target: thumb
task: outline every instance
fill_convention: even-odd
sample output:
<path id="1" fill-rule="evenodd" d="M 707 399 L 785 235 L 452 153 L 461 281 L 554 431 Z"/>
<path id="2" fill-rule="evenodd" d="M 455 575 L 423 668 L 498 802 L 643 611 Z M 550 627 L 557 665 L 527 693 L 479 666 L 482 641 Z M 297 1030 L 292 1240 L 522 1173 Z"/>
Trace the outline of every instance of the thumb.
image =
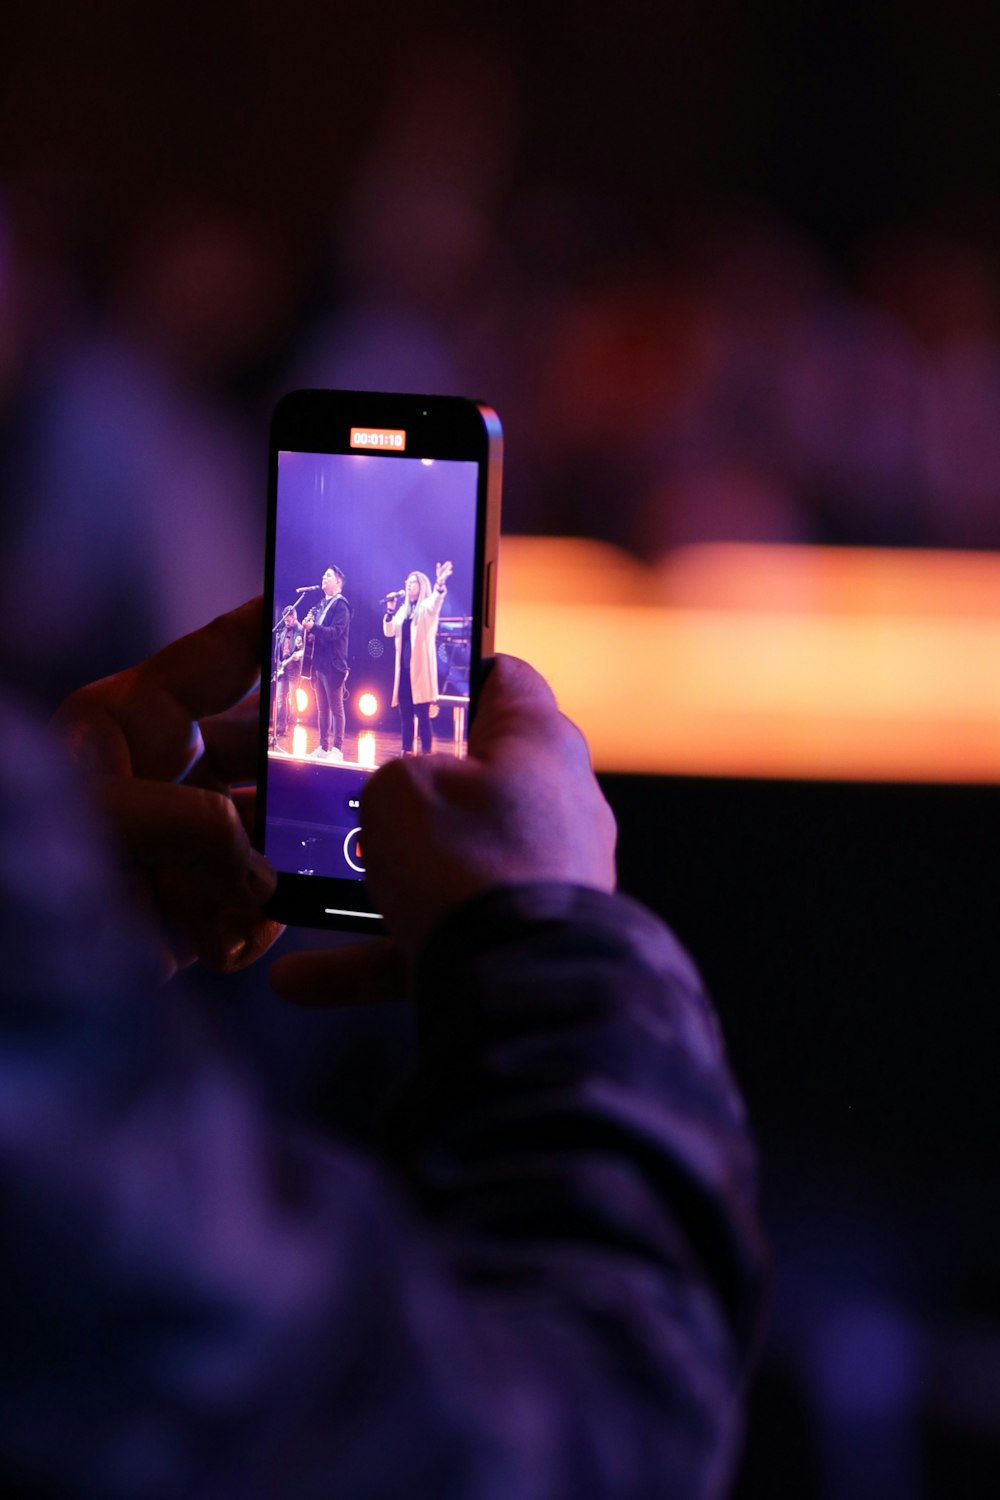
<path id="1" fill-rule="evenodd" d="M 546 752 L 565 759 L 567 766 L 592 770 L 589 748 L 583 734 L 559 709 L 554 693 L 544 678 L 524 660 L 500 654 L 487 664 L 488 675 L 482 688 L 475 718 L 470 731 L 470 757 L 486 763 L 501 762 L 509 764 L 511 756 L 528 750 Z"/>
<path id="2" fill-rule="evenodd" d="M 489 758 L 490 746 L 495 739 L 513 736 L 534 735 L 540 720 L 557 717 L 559 712 L 554 694 L 545 679 L 528 663 L 517 657 L 500 654 L 484 663 L 484 678 L 474 719 L 470 731 L 470 753 L 481 758 Z"/>

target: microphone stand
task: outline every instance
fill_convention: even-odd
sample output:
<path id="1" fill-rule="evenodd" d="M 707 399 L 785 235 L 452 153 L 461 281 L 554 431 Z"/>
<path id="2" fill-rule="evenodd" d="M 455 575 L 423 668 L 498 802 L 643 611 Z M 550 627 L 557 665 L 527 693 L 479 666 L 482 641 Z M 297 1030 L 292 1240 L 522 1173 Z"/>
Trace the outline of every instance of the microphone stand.
<path id="1" fill-rule="evenodd" d="M 274 661 L 274 651 L 276 635 L 283 625 L 285 610 L 283 609 L 276 624 L 272 627 L 272 648 L 271 657 L 272 671 L 270 679 L 271 690 L 270 699 L 268 750 L 284 756 L 288 753 L 278 745 L 276 726 L 278 669 Z M 298 595 L 292 607 L 297 615 L 299 607 L 303 604 L 307 593 L 314 591 L 313 585 L 298 590 Z"/>

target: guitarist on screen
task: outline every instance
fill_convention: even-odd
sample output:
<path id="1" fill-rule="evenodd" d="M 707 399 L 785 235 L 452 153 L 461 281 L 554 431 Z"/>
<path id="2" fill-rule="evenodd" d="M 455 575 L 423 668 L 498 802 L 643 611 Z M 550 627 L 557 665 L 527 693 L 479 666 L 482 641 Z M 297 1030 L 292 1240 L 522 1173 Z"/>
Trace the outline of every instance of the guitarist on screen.
<path id="1" fill-rule="evenodd" d="M 276 711 L 275 733 L 279 736 L 285 734 L 288 726 L 288 708 L 290 697 L 298 680 L 303 653 L 304 636 L 303 627 L 298 620 L 295 607 L 290 605 L 283 612 L 282 626 L 277 635 L 275 643 Z"/>

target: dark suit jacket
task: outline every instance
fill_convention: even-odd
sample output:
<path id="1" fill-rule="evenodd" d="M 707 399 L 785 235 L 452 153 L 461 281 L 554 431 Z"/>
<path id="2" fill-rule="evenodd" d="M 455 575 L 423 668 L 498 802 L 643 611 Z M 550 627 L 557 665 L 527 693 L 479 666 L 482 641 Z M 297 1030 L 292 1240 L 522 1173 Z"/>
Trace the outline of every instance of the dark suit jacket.
<path id="1" fill-rule="evenodd" d="M 314 662 L 315 668 L 325 673 L 337 672 L 344 673 L 348 670 L 349 629 L 353 610 L 344 596 L 340 595 L 335 600 L 325 615 L 324 624 L 311 627 L 316 638 Z M 317 613 L 323 609 L 321 604 Z"/>

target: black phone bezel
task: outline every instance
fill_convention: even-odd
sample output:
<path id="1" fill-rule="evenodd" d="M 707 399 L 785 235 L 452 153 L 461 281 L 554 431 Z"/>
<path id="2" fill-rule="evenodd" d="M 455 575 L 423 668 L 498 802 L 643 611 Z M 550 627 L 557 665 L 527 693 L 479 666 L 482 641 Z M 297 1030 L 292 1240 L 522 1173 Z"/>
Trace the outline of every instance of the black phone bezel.
<path id="1" fill-rule="evenodd" d="M 503 434 L 496 413 L 484 403 L 461 397 L 327 390 L 299 390 L 286 394 L 276 405 L 271 421 L 268 466 L 268 499 L 261 651 L 262 675 L 255 837 L 256 847 L 263 848 L 266 819 L 270 690 L 279 451 L 356 454 L 350 443 L 350 428 L 402 429 L 407 433 L 405 450 L 377 450 L 381 463 L 422 457 L 474 461 L 478 466 L 469 723 L 475 714 L 482 659 L 492 654 Z M 266 907 L 268 915 L 286 924 L 351 932 L 376 933 L 384 930 L 365 881 L 279 872 L 277 889 Z"/>

